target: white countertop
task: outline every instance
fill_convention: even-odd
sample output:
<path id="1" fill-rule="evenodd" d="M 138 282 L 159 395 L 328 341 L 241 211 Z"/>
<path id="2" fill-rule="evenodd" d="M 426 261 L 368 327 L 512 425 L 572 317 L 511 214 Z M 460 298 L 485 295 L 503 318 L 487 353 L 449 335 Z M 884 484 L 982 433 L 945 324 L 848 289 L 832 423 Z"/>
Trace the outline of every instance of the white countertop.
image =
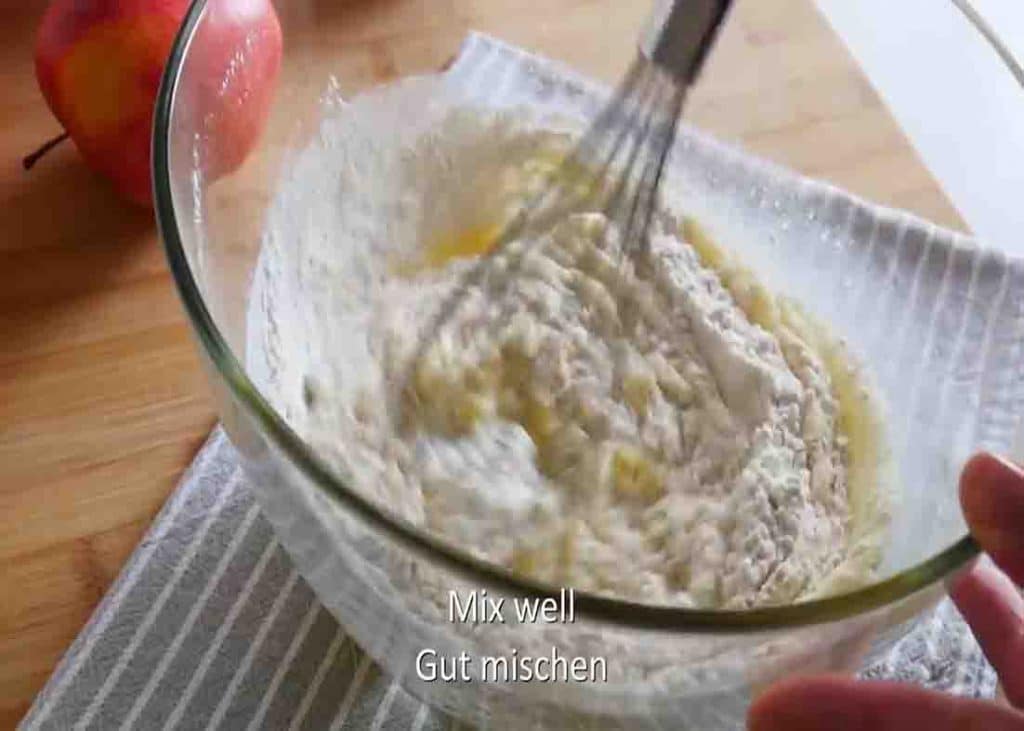
<path id="1" fill-rule="evenodd" d="M 991 46 L 950 0 L 817 0 L 819 7 L 842 38 L 960 214 L 981 241 L 1024 257 L 1024 91 Z M 1019 60 L 1024 58 L 1024 3 L 1020 0 L 971 0 L 972 4 Z"/>

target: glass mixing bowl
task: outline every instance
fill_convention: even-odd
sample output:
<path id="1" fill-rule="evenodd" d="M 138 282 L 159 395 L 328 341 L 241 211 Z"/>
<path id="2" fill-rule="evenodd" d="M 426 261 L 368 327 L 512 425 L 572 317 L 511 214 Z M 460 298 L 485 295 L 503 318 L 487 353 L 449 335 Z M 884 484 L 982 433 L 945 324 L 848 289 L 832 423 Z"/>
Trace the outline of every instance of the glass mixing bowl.
<path id="1" fill-rule="evenodd" d="M 606 83 L 627 66 L 645 3 L 387 0 L 297 0 L 277 6 L 284 35 L 283 67 L 267 129 L 243 168 L 222 180 L 206 179 L 204 161 L 219 145 L 203 107 L 202 25 L 210 6 L 237 0 L 196 0 L 171 54 L 158 104 L 154 146 L 156 208 L 171 267 L 210 376 L 225 428 L 239 451 L 263 510 L 305 579 L 359 645 L 415 695 L 463 719 L 503 727 L 736 728 L 755 690 L 794 671 L 854 670 L 880 656 L 944 595 L 944 581 L 978 552 L 958 514 L 957 473 L 968 453 L 979 448 L 1011 450 L 1024 395 L 1015 367 L 1021 349 L 1021 266 L 947 229 L 961 224 L 941 194 L 921 194 L 930 181 L 910 155 L 905 162 L 924 183 L 906 188 L 864 184 L 863 170 L 812 160 L 809 151 L 843 145 L 845 138 L 818 140 L 792 132 L 797 113 L 772 101 L 771 84 L 807 86 L 793 98 L 842 109 L 872 94 L 810 3 L 785 0 L 786 17 L 766 17 L 755 2 L 739 3 L 688 111 L 697 124 L 778 162 L 824 177 L 888 204 L 928 215 L 946 228 L 803 178 L 687 128 L 673 154 L 685 163 L 670 172 L 706 227 L 774 285 L 832 323 L 871 370 L 886 403 L 899 497 L 878 581 L 849 593 L 792 605 L 743 611 L 692 611 L 577 593 L 572 624 L 484 626 L 448 622 L 436 593 L 486 588 L 491 597 L 558 596 L 558 588 L 517 579 L 406 522 L 365 498 L 311 450 L 256 388 L 246 369 L 246 314 L 265 214 L 287 161 L 315 135 L 328 87 L 346 96 L 399 76 L 437 73 L 455 58 L 470 27 L 559 60 Z M 422 650 L 478 656 L 544 646 L 566 657 L 605 657 L 609 682 L 572 684 L 427 682 L 416 676 L 416 658 Z M 811 51 L 831 60 L 826 95 L 800 64 Z M 881 105 L 867 105 L 877 126 L 890 125 L 886 144 L 901 144 Z M 537 73 L 536 63 L 517 56 L 515 73 Z"/>

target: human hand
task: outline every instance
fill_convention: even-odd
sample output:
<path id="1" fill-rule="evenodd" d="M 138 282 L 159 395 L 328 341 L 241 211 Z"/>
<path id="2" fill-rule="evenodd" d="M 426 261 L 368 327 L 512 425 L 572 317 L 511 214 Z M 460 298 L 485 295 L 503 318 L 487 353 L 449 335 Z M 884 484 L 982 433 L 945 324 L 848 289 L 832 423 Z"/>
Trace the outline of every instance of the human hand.
<path id="1" fill-rule="evenodd" d="M 969 460 L 960 477 L 960 503 L 971 532 L 991 560 L 983 557 L 951 583 L 950 594 L 998 674 L 1008 705 L 952 696 L 894 682 L 862 681 L 839 675 L 788 680 L 773 686 L 754 701 L 748 715 L 749 731 L 891 731 L 922 728 L 928 731 L 1024 731 L 1024 598 L 1017 587 L 1024 586 L 1024 470 L 984 453 Z"/>

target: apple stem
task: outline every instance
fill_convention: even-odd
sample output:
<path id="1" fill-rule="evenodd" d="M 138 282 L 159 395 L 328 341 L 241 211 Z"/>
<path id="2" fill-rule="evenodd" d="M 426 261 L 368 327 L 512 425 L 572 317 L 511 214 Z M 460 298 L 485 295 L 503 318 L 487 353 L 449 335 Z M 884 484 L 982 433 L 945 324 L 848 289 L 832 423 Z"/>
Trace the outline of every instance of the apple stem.
<path id="1" fill-rule="evenodd" d="M 69 137 L 68 133 L 64 132 L 48 141 L 35 151 L 23 158 L 22 164 L 24 170 L 28 170 L 32 168 L 39 159 L 52 149 Z"/>

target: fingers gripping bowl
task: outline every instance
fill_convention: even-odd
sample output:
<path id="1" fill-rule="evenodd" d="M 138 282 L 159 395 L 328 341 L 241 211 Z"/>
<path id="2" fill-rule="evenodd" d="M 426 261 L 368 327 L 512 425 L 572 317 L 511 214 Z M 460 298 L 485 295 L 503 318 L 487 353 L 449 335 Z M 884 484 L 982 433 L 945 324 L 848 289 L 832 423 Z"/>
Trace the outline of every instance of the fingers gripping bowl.
<path id="1" fill-rule="evenodd" d="M 1010 448 L 1022 394 L 1011 367 L 1019 347 L 1019 266 L 951 234 L 757 162 L 688 130 L 677 144 L 667 183 L 686 204 L 688 214 L 770 287 L 831 324 L 869 373 L 885 407 L 886 438 L 898 492 L 876 576 L 857 589 L 786 603 L 711 605 L 698 601 L 649 601 L 588 586 L 576 598 L 574 623 L 567 625 L 516 624 L 482 627 L 446 621 L 444 594 L 486 588 L 492 596 L 519 597 L 557 591 L 560 578 L 539 570 L 510 573 L 498 562 L 422 528 L 416 516 L 389 509 L 360 489 L 354 466 L 309 443 L 246 353 L 253 281 L 259 281 L 263 232 L 288 171 L 320 133 L 321 120 L 347 113 L 327 87 L 329 67 L 316 66 L 309 51 L 315 18 L 285 12 L 285 70 L 268 133 L 246 168 L 233 178 L 209 184 L 202 176 L 203 111 L 195 107 L 189 41 L 203 16 L 197 4 L 172 54 L 158 111 L 155 150 L 157 211 L 175 276 L 208 364 L 225 425 L 241 453 L 263 508 L 304 576 L 353 637 L 387 670 L 407 678 L 409 690 L 468 719 L 491 718 L 562 727 L 571 719 L 616 720 L 632 728 L 689 720 L 698 728 L 726 727 L 741 717 L 751 690 L 792 670 L 856 668 L 901 634 L 915 615 L 942 595 L 942 581 L 976 552 L 958 517 L 955 474 L 963 457 L 975 447 Z M 538 115 L 584 116 L 598 93 L 572 77 L 563 81 L 533 60 L 480 41 L 468 45 L 445 77 L 419 84 L 420 109 L 441 93 L 455 94 L 459 104 L 487 109 L 523 103 L 515 94 L 532 94 Z M 412 666 L 417 652 L 430 647 L 440 655 L 494 655 L 496 649 L 554 647 L 565 657 L 605 656 L 609 675 L 605 683 L 428 683 L 417 680 Z M 504 98 L 483 92 L 504 87 Z"/>

